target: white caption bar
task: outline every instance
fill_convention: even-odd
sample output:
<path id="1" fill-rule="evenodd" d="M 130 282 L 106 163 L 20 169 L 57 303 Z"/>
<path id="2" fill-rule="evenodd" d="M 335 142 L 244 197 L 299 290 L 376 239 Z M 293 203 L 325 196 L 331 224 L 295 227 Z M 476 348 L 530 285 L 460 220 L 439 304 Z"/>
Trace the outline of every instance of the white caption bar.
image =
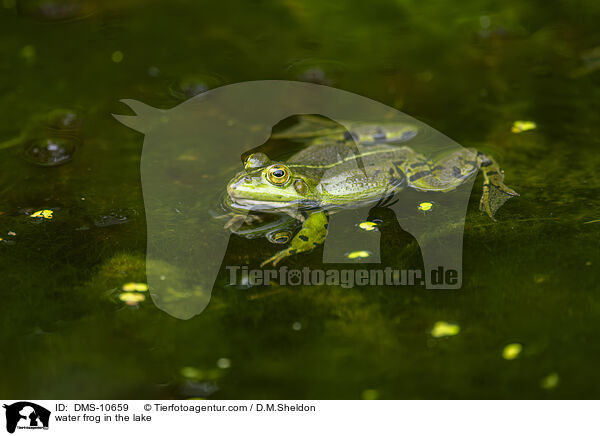
<path id="1" fill-rule="evenodd" d="M 2 402 L 5 406 L 0 422 L 4 431 L 21 436 L 41 434 L 31 431 L 44 429 L 43 435 L 129 435 L 141 432 L 171 432 L 170 434 L 251 434 L 270 435 L 343 434 L 348 435 L 381 434 L 482 436 L 530 435 L 535 434 L 555 435 L 574 434 L 580 436 L 600 434 L 600 425 L 595 417 L 600 407 L 599 401 L 222 401 L 204 400 L 142 401 L 67 401 L 7 400 Z"/>

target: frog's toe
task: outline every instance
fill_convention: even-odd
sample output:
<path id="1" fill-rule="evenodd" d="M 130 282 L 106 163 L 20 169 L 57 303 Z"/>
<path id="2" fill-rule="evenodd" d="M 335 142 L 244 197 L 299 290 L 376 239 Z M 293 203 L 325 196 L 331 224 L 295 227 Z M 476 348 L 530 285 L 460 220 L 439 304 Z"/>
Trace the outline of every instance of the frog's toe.
<path id="1" fill-rule="evenodd" d="M 233 215 L 227 222 L 224 226 L 224 229 L 234 229 L 234 230 L 238 228 L 243 224 L 243 220 L 240 215 Z"/>
<path id="2" fill-rule="evenodd" d="M 517 192 L 503 184 L 493 184 L 492 183 L 484 185 L 483 194 L 480 201 L 480 210 L 486 212 L 489 217 L 494 221 L 496 221 L 495 214 L 499 208 L 503 206 L 509 199 L 519 195 Z"/>
<path id="3" fill-rule="evenodd" d="M 272 256 L 261 263 L 260 266 L 262 268 L 266 266 L 270 263 L 273 263 L 273 266 L 276 266 L 275 259 L 276 261 L 276 256 Z"/>
<path id="4" fill-rule="evenodd" d="M 500 185 L 494 186 L 505 194 L 511 196 L 520 196 L 516 191 L 502 183 Z"/>
<path id="5" fill-rule="evenodd" d="M 274 267 L 278 265 L 279 262 L 288 256 L 289 256 L 288 250 L 282 250 L 271 257 L 267 259 L 260 264 L 261 269 L 262 268 L 270 263 L 274 266 Z"/>
<path id="6" fill-rule="evenodd" d="M 481 211 L 486 212 L 489 217 L 494 221 L 496 221 L 496 220 L 490 206 L 489 199 L 489 184 L 488 186 L 484 186 L 484 191 L 482 196 L 480 200 L 480 204 L 479 207 Z"/>

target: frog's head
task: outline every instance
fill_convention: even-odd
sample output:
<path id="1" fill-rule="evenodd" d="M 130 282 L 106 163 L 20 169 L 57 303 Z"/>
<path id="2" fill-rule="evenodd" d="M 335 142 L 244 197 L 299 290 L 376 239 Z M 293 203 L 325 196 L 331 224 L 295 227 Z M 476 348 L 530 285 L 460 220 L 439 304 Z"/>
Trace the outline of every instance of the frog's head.
<path id="1" fill-rule="evenodd" d="M 244 165 L 244 171 L 240 172 L 228 183 L 227 192 L 232 201 L 237 205 L 249 207 L 255 210 L 267 210 L 288 208 L 294 205 L 298 206 L 303 203 L 314 199 L 314 193 L 310 187 L 310 180 L 299 174 L 295 174 L 292 169 L 282 163 L 272 162 L 264 153 L 254 153 L 247 158 Z"/>

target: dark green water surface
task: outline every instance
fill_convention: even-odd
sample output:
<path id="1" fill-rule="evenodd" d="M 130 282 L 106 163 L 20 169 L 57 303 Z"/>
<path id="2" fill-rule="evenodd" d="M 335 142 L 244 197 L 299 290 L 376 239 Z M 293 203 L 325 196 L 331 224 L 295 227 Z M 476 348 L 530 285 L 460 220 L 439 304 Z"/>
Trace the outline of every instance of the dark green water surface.
<path id="1" fill-rule="evenodd" d="M 0 143 L 23 135 L 24 140 L 0 149 L 0 398 L 383 398 L 598 398 L 600 394 L 600 285 L 600 200 L 600 3 L 591 0 L 554 2 L 465 0 L 461 2 L 404 0 L 330 2 L 307 0 L 204 2 L 174 0 L 101 2 L 68 0 L 3 1 L 0 6 Z M 522 195 L 500 209 L 495 224 L 477 210 L 482 180 L 476 180 L 465 227 L 463 289 L 434 292 L 418 287 L 359 287 L 345 289 L 322 286 L 226 288 L 227 271 L 220 275 L 209 307 L 200 315 L 184 322 L 157 309 L 149 298 L 135 306 L 119 300 L 122 285 L 129 282 L 145 282 L 146 229 L 139 167 L 143 136 L 114 121 L 110 113 L 128 113 L 118 100 L 130 97 L 156 107 L 171 108 L 201 89 L 259 79 L 305 80 L 330 85 L 372 98 L 422 120 L 466 147 L 475 147 L 495 156 L 505 170 L 506 183 Z M 45 115 L 55 108 L 71 108 L 83 117 L 72 161 L 53 167 L 38 166 L 24 158 L 24 148 Z M 256 266 L 274 251 L 273 245 L 238 238 L 230 242 L 228 255 Z M 399 262 L 420 263 L 417 244 L 407 236 L 387 242 Z M 461 326 L 456 336 L 434 339 L 430 329 L 440 320 Z M 320 267 L 321 249 L 289 260 L 287 265 Z M 510 343 L 522 343 L 522 353 L 514 360 L 503 359 L 503 348 Z M 534 121 L 538 128 L 520 133 L 510 132 L 516 120 Z M 45 208 L 53 211 L 52 219 L 34 219 L 28 214 Z"/>

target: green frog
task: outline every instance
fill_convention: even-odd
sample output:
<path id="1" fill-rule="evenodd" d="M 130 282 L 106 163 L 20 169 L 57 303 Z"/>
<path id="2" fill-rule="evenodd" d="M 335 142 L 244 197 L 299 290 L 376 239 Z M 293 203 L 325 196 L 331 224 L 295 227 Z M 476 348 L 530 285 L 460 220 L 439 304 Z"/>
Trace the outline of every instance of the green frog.
<path id="1" fill-rule="evenodd" d="M 309 144 L 284 162 L 270 160 L 264 153 L 253 153 L 245 159 L 243 171 L 237 174 L 227 185 L 228 201 L 231 209 L 237 212 L 237 220 L 244 211 L 253 219 L 263 214 L 287 215 L 300 221 L 303 225 L 288 246 L 263 262 L 261 267 L 271 263 L 275 266 L 285 258 L 311 250 L 323 243 L 327 235 L 328 215 L 344 209 L 359 207 L 380 202 L 406 188 L 427 192 L 446 192 L 454 190 L 476 176 L 480 169 L 483 174 L 483 193 L 479 207 L 495 221 L 494 214 L 507 200 L 520 194 L 503 184 L 503 172 L 494 159 L 473 149 L 461 149 L 430 159 L 407 145 L 398 145 L 419 136 L 418 127 L 399 123 L 379 124 L 343 122 L 349 129 L 332 128 L 316 129 L 306 128 L 303 123 L 273 137 L 279 139 L 309 139 Z"/>

